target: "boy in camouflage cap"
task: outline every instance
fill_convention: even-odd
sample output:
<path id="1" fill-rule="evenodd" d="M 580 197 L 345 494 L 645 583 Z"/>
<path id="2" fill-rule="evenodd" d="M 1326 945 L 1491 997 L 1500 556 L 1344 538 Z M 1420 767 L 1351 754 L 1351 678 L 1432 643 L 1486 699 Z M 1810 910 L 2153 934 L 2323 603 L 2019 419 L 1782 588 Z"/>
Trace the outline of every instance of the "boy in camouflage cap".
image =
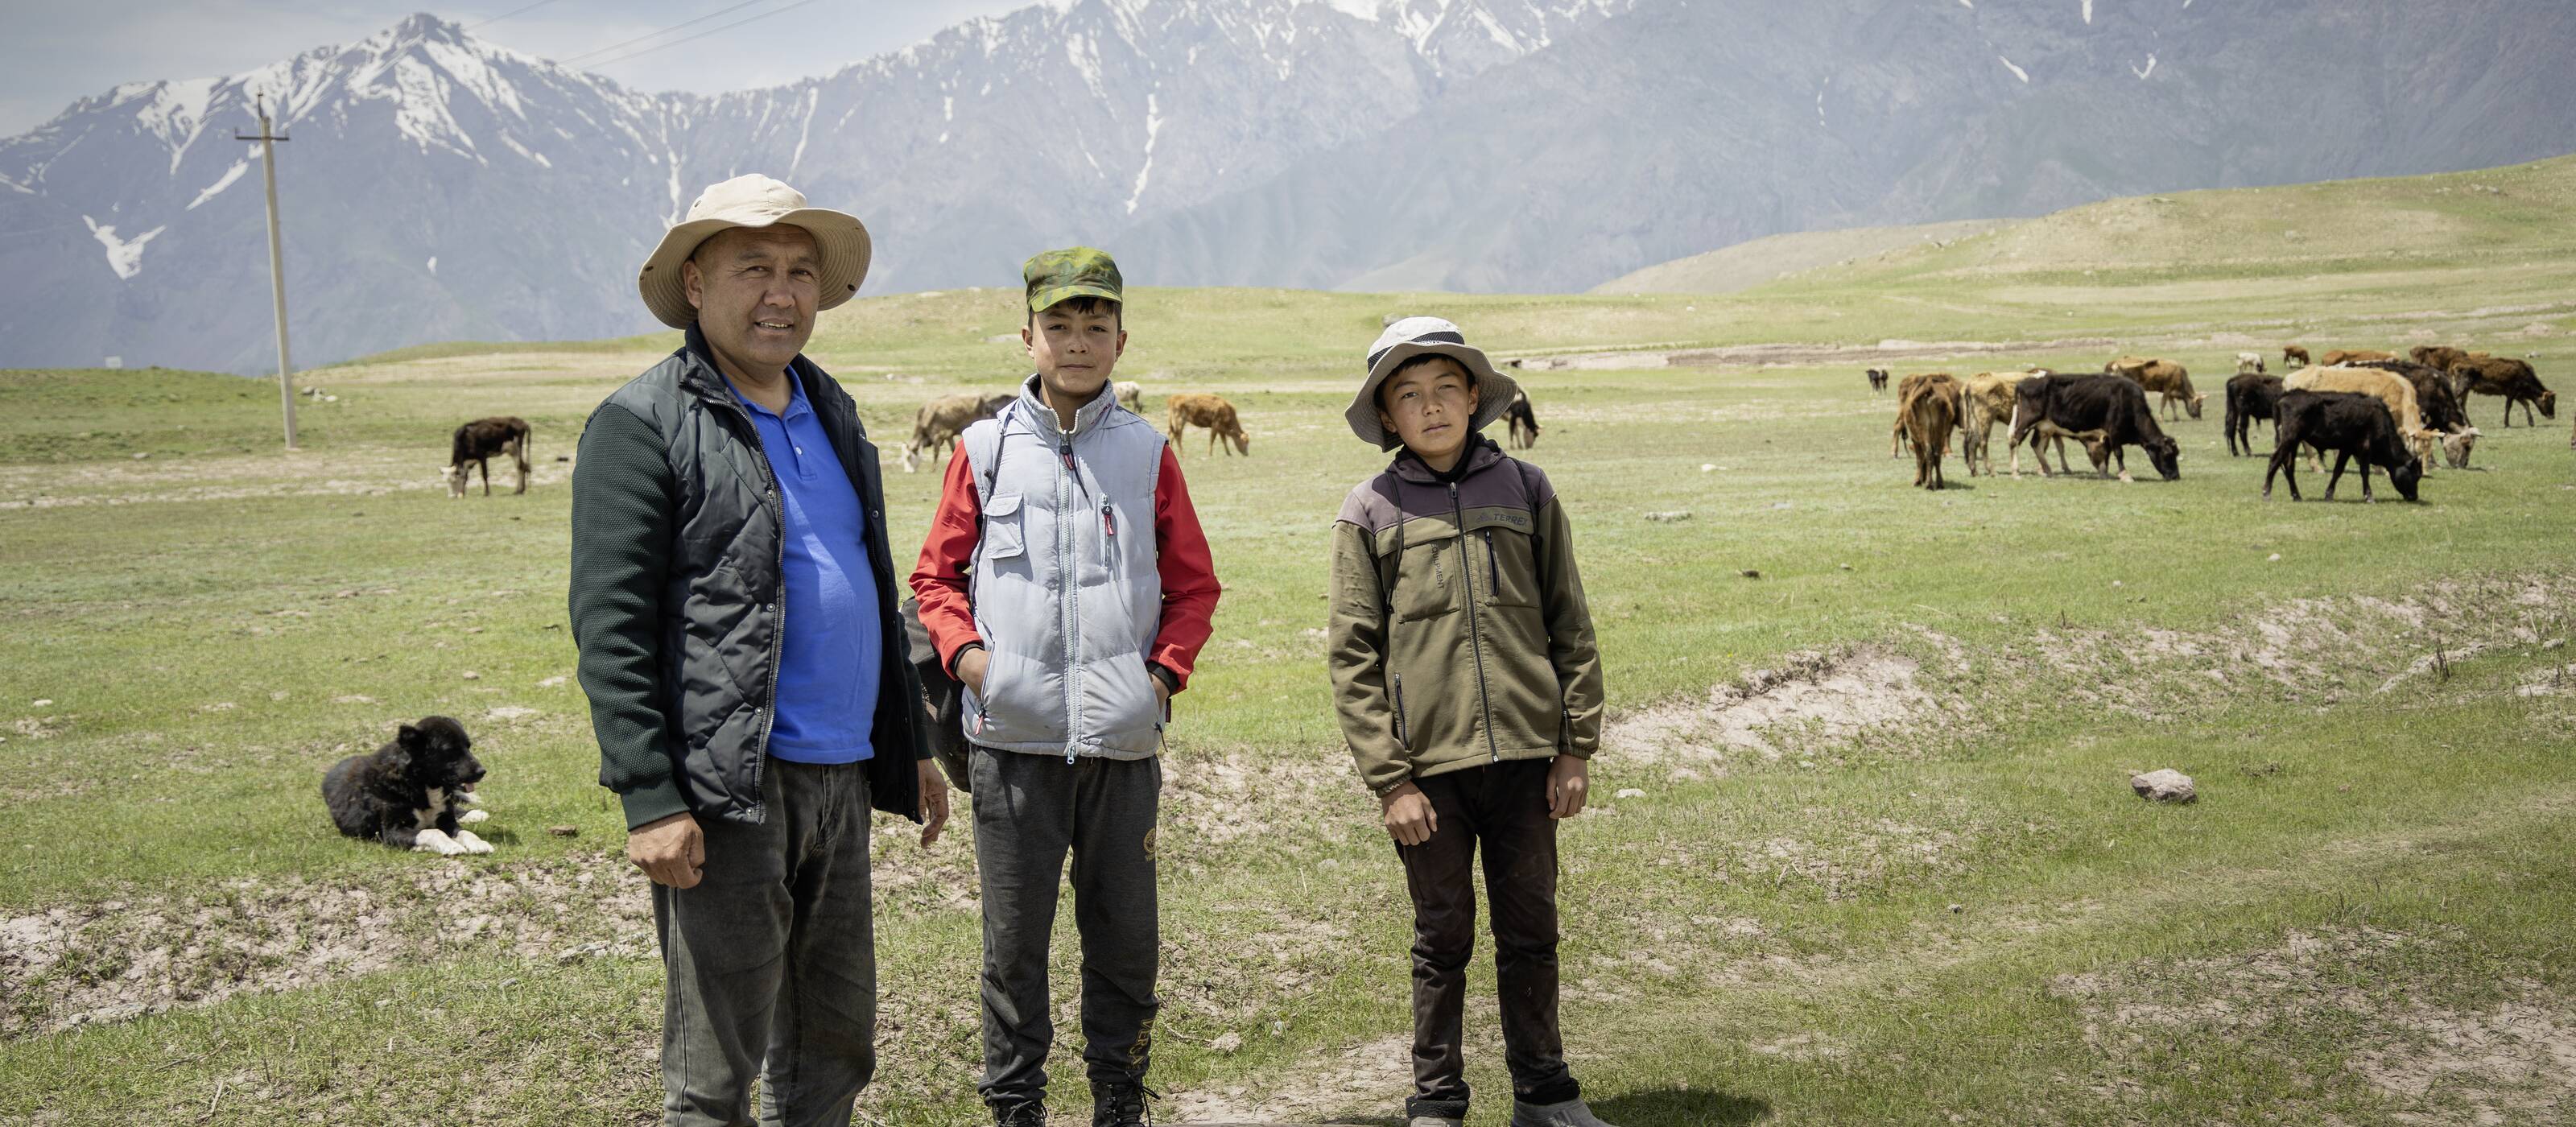
<path id="1" fill-rule="evenodd" d="M 1026 262 L 1024 344 L 1035 368 L 1011 403 L 962 435 L 911 585 L 940 660 L 966 688 L 961 721 L 969 744 L 985 955 L 981 982 L 985 1074 L 978 1088 L 999 1125 L 1033 1127 L 1045 1123 L 1045 1062 L 1053 1037 L 1047 977 L 1049 940 L 1068 852 L 1083 959 L 1081 1018 L 1096 1127 L 1134 1127 L 1143 1123 L 1159 942 L 1154 847 L 1161 773 L 1158 754 L 1170 697 L 1185 688 L 1220 591 L 1177 461 L 1158 431 L 1116 402 L 1109 379 L 1125 343 L 1119 270 L 1106 252 L 1081 246 L 1039 254 Z"/>

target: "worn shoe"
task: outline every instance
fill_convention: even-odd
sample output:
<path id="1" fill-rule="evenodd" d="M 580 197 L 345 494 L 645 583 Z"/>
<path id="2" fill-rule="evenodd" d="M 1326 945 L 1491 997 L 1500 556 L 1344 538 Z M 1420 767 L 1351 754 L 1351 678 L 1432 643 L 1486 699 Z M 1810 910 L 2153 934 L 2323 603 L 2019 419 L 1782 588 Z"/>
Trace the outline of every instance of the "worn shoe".
<path id="1" fill-rule="evenodd" d="M 991 1109 L 996 1127 L 1047 1127 L 1047 1110 L 1042 1099 L 993 1105 Z"/>
<path id="2" fill-rule="evenodd" d="M 1093 1085 L 1094 1109 L 1092 1127 L 1147 1127 L 1146 1100 L 1160 1100 L 1160 1094 L 1137 1082 L 1113 1081 Z"/>
<path id="3" fill-rule="evenodd" d="M 1612 1127 L 1594 1116 L 1581 1098 L 1554 1104 L 1537 1105 L 1516 1101 L 1509 1127 Z"/>

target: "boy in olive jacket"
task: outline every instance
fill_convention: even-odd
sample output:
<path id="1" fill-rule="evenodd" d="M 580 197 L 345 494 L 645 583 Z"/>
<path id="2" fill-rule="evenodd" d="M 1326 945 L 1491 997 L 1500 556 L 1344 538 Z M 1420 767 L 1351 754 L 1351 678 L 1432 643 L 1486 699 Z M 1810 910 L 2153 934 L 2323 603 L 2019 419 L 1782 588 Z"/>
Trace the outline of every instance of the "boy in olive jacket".
<path id="1" fill-rule="evenodd" d="M 1405 1107 L 1410 1127 L 1458 1127 L 1468 1108 L 1460 1039 L 1467 962 L 1473 950 L 1475 854 L 1483 849 L 1516 1127 L 1598 1127 L 1564 1061 L 1558 1021 L 1556 822 L 1582 811 L 1602 720 L 1603 683 L 1596 643 L 1572 550 L 1568 518 L 1543 472 L 1504 453 L 1481 429 L 1503 415 L 1518 390 L 1448 321 L 1419 316 L 1394 323 L 1369 350 L 1367 376 L 1345 415 L 1359 438 L 1400 452 L 1386 470 L 1352 489 L 1334 526 L 1329 657 L 1341 727 L 1399 851 L 1415 913 L 1413 968 L 1415 1091 Z"/>

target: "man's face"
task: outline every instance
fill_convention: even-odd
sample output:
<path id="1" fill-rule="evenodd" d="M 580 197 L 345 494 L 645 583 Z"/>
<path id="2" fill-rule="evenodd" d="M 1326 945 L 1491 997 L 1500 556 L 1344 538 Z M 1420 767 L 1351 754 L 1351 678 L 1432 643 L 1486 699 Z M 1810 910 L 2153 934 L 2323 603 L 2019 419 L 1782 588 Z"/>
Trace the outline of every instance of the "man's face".
<path id="1" fill-rule="evenodd" d="M 698 324 L 713 351 L 747 372 L 781 372 L 802 349 L 812 334 L 820 287 L 818 249 L 810 233 L 791 225 L 762 228 L 733 228 L 704 241 L 683 267 L 684 293 L 698 312 Z"/>
<path id="2" fill-rule="evenodd" d="M 1043 386 L 1057 397 L 1076 402 L 1086 401 L 1108 381 L 1127 340 L 1117 313 L 1097 304 L 1091 313 L 1075 312 L 1068 301 L 1035 314 L 1023 330 L 1023 339 Z"/>
<path id="3" fill-rule="evenodd" d="M 1407 367 L 1389 379 L 1379 392 L 1381 425 L 1396 434 L 1405 446 L 1429 462 L 1455 456 L 1468 442 L 1469 427 L 1480 401 L 1477 387 L 1462 365 L 1446 357 L 1438 357 Z"/>

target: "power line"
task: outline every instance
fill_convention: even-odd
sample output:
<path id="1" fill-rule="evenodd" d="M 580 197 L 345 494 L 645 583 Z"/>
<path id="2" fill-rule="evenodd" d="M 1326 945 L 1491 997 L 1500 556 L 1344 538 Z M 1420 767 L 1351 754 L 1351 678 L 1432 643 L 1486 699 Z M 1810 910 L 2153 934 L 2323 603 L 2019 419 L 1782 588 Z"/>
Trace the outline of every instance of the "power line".
<path id="1" fill-rule="evenodd" d="M 465 30 L 473 30 L 520 15 L 555 1 L 553 0 L 535 0 L 535 2 L 502 14 L 488 18 L 467 26 Z"/>
<path id="2" fill-rule="evenodd" d="M 588 64 L 587 68 L 594 69 L 620 63 L 637 57 L 738 27 L 810 4 L 816 0 L 797 0 L 782 7 L 754 15 L 676 40 L 644 48 L 622 55 Z"/>
<path id="3" fill-rule="evenodd" d="M 605 47 L 558 60 L 559 65 L 571 66 L 603 56 L 613 56 L 628 48 L 702 22 L 762 3 L 768 0 L 741 0 L 725 7 L 679 23 Z M 659 45 L 668 46 L 698 37 L 694 35 Z M 698 34 L 710 34 L 725 28 L 719 27 Z M 607 61 L 621 61 L 616 58 Z"/>

